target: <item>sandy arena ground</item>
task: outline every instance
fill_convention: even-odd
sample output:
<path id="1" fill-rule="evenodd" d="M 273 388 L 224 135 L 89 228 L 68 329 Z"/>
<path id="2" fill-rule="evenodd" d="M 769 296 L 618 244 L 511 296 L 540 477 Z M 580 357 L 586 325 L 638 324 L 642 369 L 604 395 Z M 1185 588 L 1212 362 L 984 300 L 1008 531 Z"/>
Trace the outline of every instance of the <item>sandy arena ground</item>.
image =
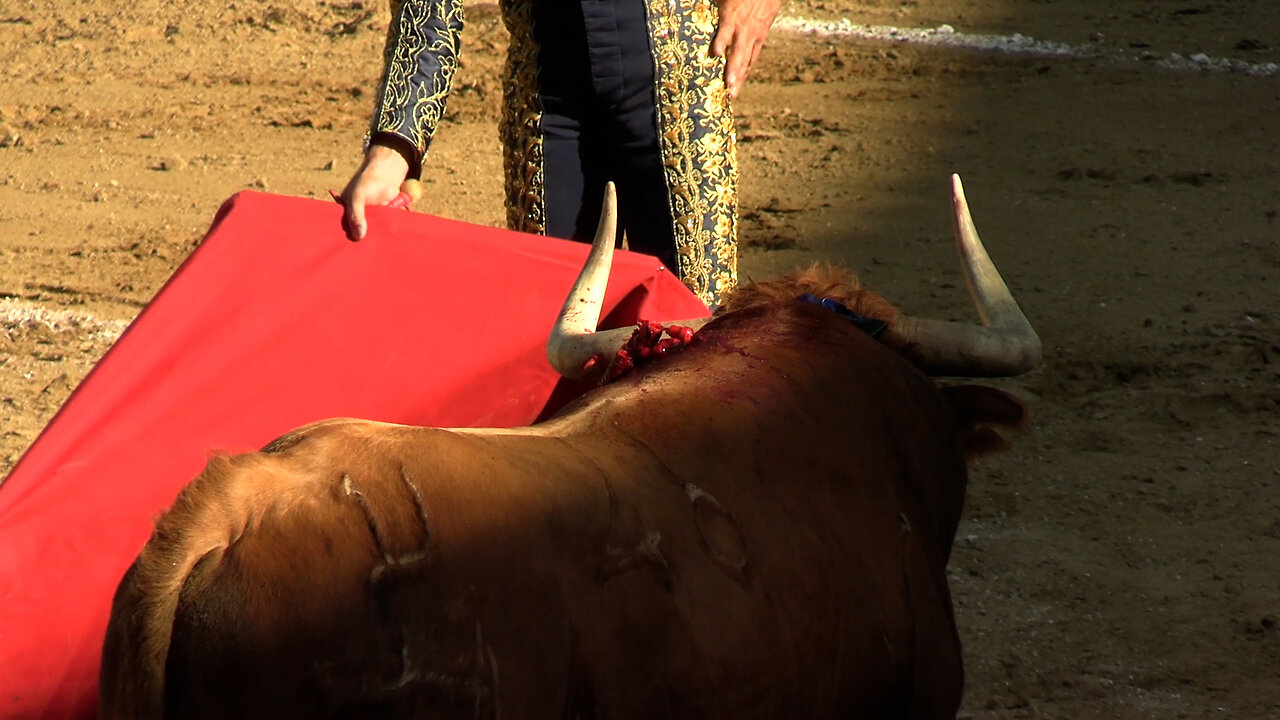
<path id="1" fill-rule="evenodd" d="M 1027 376 L 1001 383 L 1030 402 L 1033 431 L 975 472 L 951 574 L 970 675 L 963 715 L 972 718 L 1280 718 L 1280 129 L 1280 16 L 1275 0 L 787 0 L 786 17 L 997 35 L 1066 44 L 1071 54 L 1025 54 L 776 30 L 736 108 L 741 124 L 744 271 L 761 277 L 819 257 L 846 263 L 912 314 L 973 319 L 950 240 L 947 174 L 962 173 L 979 228 L 994 258 L 1045 341 L 1045 363 Z M 379 68 L 387 8 L 378 1 L 177 3 L 154 0 L 0 1 L 0 19 L 0 460 L 1 478 L 109 345 L 111 329 L 133 317 L 198 242 L 222 201 L 245 187 L 322 198 L 354 171 Z M 427 168 L 427 197 L 417 209 L 483 224 L 501 225 L 500 154 L 495 130 L 504 34 L 494 4 L 469 3 L 463 69 Z"/>

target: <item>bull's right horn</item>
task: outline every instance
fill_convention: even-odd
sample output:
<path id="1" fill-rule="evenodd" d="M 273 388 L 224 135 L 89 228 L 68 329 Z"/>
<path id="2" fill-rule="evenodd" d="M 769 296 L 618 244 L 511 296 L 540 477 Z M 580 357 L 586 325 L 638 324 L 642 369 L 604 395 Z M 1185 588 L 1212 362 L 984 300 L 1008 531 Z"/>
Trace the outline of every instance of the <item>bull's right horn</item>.
<path id="1" fill-rule="evenodd" d="M 1035 367 L 1041 359 L 1041 341 L 993 264 L 976 231 L 959 176 L 953 175 L 954 230 L 970 293 L 983 324 L 978 325 L 902 316 L 893 328 L 894 333 L 911 344 L 904 351 L 929 375 L 1000 377 L 1021 374 Z"/>
<path id="2" fill-rule="evenodd" d="M 552 367 L 561 375 L 568 378 L 581 378 L 584 374 L 584 367 L 590 359 L 600 354 L 611 357 L 624 345 L 634 332 L 634 326 L 596 332 L 608 282 L 616 237 L 617 219 L 616 186 L 610 181 L 606 186 L 601 216 L 596 235 L 582 270 L 562 307 L 547 343 L 547 357 Z M 692 320 L 680 320 L 678 324 L 696 329 L 707 322 L 710 318 L 700 318 Z"/>

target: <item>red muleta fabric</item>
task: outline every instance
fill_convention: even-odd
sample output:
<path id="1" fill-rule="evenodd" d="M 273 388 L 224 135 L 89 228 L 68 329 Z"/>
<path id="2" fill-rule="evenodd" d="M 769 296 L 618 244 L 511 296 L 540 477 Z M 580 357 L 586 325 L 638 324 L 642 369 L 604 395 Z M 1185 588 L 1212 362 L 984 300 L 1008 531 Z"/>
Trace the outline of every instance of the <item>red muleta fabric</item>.
<path id="1" fill-rule="evenodd" d="M 243 192 L 224 203 L 204 241 L 81 384 L 0 487 L 0 718 L 87 718 L 93 716 L 102 639 L 115 586 L 150 534 L 153 519 L 202 468 L 210 452 L 255 450 L 291 428 L 329 417 L 346 416 L 431 426 L 518 426 L 535 422 L 587 388 L 559 381 L 545 359 L 545 338 L 589 248 L 583 245 L 383 208 L 370 208 L 370 236 L 358 243 L 347 242 L 340 228 L 341 208 L 330 202 Z M 620 252 L 615 256 L 602 327 L 705 316 L 708 309 L 652 256 Z"/>

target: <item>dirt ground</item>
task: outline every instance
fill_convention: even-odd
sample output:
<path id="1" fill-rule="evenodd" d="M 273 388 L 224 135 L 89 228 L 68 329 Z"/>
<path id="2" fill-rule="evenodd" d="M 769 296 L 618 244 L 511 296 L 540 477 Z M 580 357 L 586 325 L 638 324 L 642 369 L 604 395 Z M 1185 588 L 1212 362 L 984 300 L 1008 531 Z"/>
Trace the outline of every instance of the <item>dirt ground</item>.
<path id="1" fill-rule="evenodd" d="M 1044 364 L 1024 377 L 998 382 L 1028 400 L 1035 418 L 1032 432 L 975 471 L 951 573 L 969 672 L 963 716 L 974 718 L 1280 718 L 1280 151 L 1280 75 L 1239 71 L 1280 61 L 1280 2 L 1257 0 L 786 0 L 783 15 L 918 28 L 949 24 L 960 32 L 1027 36 L 1079 46 L 1081 57 L 1023 55 L 776 31 L 735 110 L 740 120 L 744 271 L 761 277 L 819 257 L 844 262 L 912 314 L 973 320 L 950 240 L 947 174 L 959 171 L 989 250 L 1045 342 Z M 18 319 L 41 307 L 121 322 L 131 319 L 200 240 L 222 201 L 243 188 L 322 198 L 355 170 L 377 75 L 388 10 L 379 1 L 176 3 L 153 0 L 0 1 L 0 313 L 0 476 L 4 475 L 111 341 L 103 328 L 64 317 L 51 324 Z M 500 154 L 496 131 L 504 34 L 494 4 L 471 3 L 457 88 L 427 163 L 425 211 L 488 225 L 501 225 Z M 1167 67 L 1169 53 L 1241 59 L 1234 73 Z"/>

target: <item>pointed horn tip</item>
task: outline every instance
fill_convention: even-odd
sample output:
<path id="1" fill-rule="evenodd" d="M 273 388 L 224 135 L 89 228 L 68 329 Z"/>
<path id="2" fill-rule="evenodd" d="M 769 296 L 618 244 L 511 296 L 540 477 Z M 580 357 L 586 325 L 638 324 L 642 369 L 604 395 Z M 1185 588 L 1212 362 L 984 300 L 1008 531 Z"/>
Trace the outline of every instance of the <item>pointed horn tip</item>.
<path id="1" fill-rule="evenodd" d="M 953 202 L 958 205 L 967 206 L 963 184 L 959 174 L 953 173 L 951 176 L 951 181 L 953 198 Z"/>

